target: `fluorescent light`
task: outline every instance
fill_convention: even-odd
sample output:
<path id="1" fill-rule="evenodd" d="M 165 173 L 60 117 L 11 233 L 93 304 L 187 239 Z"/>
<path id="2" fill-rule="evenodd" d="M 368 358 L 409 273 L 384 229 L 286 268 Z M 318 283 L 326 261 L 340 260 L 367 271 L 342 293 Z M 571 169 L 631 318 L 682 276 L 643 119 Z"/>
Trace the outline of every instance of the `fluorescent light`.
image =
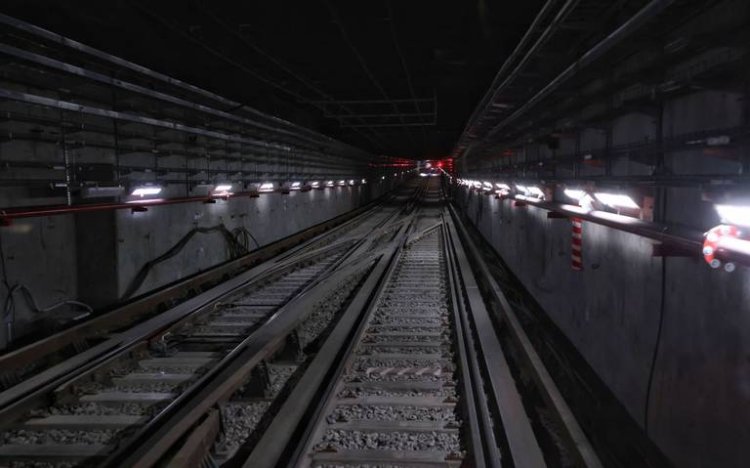
<path id="1" fill-rule="evenodd" d="M 492 183 L 486 181 L 482 183 L 484 189 L 489 191 L 492 190 L 493 186 Z"/>
<path id="2" fill-rule="evenodd" d="M 146 186 L 142 187 L 138 187 L 134 189 L 130 195 L 143 197 L 146 196 L 158 195 L 162 191 L 162 187 L 150 186 Z"/>
<path id="3" fill-rule="evenodd" d="M 361 183 L 364 184 L 368 183 L 367 182 L 366 179 L 362 178 L 364 179 L 361 179 Z"/>
<path id="4" fill-rule="evenodd" d="M 153 199 L 146 199 L 140 200 L 142 199 L 134 200 L 130 200 L 125 203 L 134 204 L 148 204 L 157 203 L 165 201 L 163 198 L 155 198 Z"/>
<path id="5" fill-rule="evenodd" d="M 340 186 L 342 186 L 346 185 L 346 181 L 344 180 L 339 180 L 337 184 Z"/>
<path id="6" fill-rule="evenodd" d="M 526 195 L 527 195 L 530 193 L 528 187 L 521 185 L 516 185 L 516 187 L 517 191 L 518 191 Z"/>
<path id="7" fill-rule="evenodd" d="M 292 190 L 300 190 L 301 186 L 301 183 L 297 181 L 293 182 L 292 181 L 290 188 Z"/>
<path id="8" fill-rule="evenodd" d="M 719 239 L 718 244 L 718 248 L 727 250 L 745 255 L 750 255 L 750 241 L 728 236 L 724 236 Z"/>
<path id="9" fill-rule="evenodd" d="M 750 226 L 750 207 L 746 206 L 728 205 L 715 205 L 716 210 L 724 223 L 743 226 Z"/>
<path id="10" fill-rule="evenodd" d="M 353 185 L 351 186 L 355 185 L 355 180 L 352 179 L 348 181 L 349 185 Z"/>
<path id="11" fill-rule="evenodd" d="M 528 186 L 528 190 L 531 195 L 536 197 L 540 199 L 544 199 L 545 197 L 543 190 L 538 187 L 534 186 L 530 186 L 529 188 Z"/>
<path id="12" fill-rule="evenodd" d="M 568 197 L 575 200 L 579 200 L 583 198 L 588 193 L 584 190 L 576 189 L 564 189 L 564 194 Z"/>
<path id="13" fill-rule="evenodd" d="M 425 173 L 419 173 L 419 176 L 422 177 L 426 177 L 429 175 Z"/>
<path id="14" fill-rule="evenodd" d="M 232 189 L 232 185 L 230 184 L 219 184 L 214 188 L 214 192 L 228 192 Z"/>
<path id="15" fill-rule="evenodd" d="M 327 181 L 325 185 L 327 186 L 325 187 L 334 187 L 334 181 L 330 180 L 328 181 Z"/>
<path id="16" fill-rule="evenodd" d="M 274 184 L 271 182 L 265 182 L 260 185 L 259 190 L 261 192 L 272 192 L 274 189 Z"/>
<path id="17" fill-rule="evenodd" d="M 497 188 L 503 191 L 508 191 L 508 193 L 511 189 L 510 186 L 504 183 L 497 183 L 495 184 Z"/>
<path id="18" fill-rule="evenodd" d="M 320 186 L 320 182 L 316 181 L 313 181 L 309 183 L 312 188 L 319 188 Z"/>
<path id="19" fill-rule="evenodd" d="M 602 203 L 611 207 L 615 207 L 633 209 L 639 209 L 640 207 L 634 202 L 632 198 L 628 196 L 623 194 L 605 193 L 595 193 L 595 197 Z"/>

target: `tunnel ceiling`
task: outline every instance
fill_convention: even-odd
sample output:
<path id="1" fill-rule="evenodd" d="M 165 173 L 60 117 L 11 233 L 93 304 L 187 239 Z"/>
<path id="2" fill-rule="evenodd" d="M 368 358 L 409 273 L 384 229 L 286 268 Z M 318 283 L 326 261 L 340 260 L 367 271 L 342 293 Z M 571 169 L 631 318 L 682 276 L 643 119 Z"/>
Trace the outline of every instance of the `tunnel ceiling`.
<path id="1" fill-rule="evenodd" d="M 372 2 L 351 2 L 327 0 L 259 2 L 159 1 L 136 0 L 63 2 L 36 0 L 6 0 L 1 8 L 3 12 L 250 105 L 304 125 L 378 154 L 416 158 L 433 158 L 449 154 L 470 115 L 498 69 L 528 27 L 540 7 L 541 1 L 498 2 L 454 0 L 445 2 L 380 0 Z"/>

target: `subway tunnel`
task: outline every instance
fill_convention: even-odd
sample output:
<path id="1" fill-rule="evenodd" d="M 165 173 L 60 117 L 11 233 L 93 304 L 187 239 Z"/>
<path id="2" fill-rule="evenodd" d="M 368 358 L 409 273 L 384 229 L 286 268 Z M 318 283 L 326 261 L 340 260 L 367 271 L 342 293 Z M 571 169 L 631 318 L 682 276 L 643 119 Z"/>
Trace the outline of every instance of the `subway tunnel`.
<path id="1" fill-rule="evenodd" d="M 293 467 L 344 468 L 489 467 L 742 468 L 750 466 L 750 294 L 750 3 L 740 0 L 530 0 L 525 2 L 288 0 L 276 2 L 4 0 L 0 13 L 0 467 Z"/>

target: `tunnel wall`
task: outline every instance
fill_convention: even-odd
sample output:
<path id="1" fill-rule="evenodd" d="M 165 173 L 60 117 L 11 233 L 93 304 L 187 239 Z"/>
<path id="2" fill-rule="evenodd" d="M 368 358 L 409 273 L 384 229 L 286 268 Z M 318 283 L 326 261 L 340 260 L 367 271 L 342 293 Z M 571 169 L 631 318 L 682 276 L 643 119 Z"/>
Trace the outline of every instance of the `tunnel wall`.
<path id="1" fill-rule="evenodd" d="M 257 241 L 257 245 L 251 238 L 249 247 L 253 249 L 273 242 L 362 206 L 390 189 L 392 181 L 388 180 L 380 183 L 302 192 L 260 194 L 259 198 L 239 197 L 218 201 L 214 204 L 192 203 L 150 207 L 145 213 L 126 210 L 22 219 L 15 220 L 12 225 L 1 228 L 0 237 L 9 283 L 26 285 L 40 308 L 65 300 L 80 300 L 97 308 L 108 306 L 119 300 L 143 265 L 168 251 L 192 229 L 224 226 L 230 231 L 243 226 Z M 212 267 L 228 260 L 227 243 L 218 231 L 194 234 L 177 255 L 153 267 L 134 295 L 138 295 Z M 80 312 L 63 308 L 43 314 L 35 313 L 18 293 L 15 297 L 15 315 L 6 319 L 12 325 L 15 340 L 29 333 L 50 329 L 68 322 Z M 4 206 L 26 203 L 16 192 L 1 200 Z M 0 349 L 8 347 L 8 325 L 4 324 L 0 333 Z M 6 303 L 6 288 L 1 288 L 0 303 Z M 48 204 L 64 203 L 62 199 L 45 199 Z M 41 200 L 33 197 L 33 202 L 38 204 Z M 168 187 L 167 192 L 178 190 Z"/>
<path id="2" fill-rule="evenodd" d="M 650 240 L 585 221 L 583 227 L 584 271 L 571 270 L 571 224 L 568 220 L 548 219 L 545 210 L 530 206 L 514 208 L 509 200 L 500 200 L 461 187 L 457 191 L 457 203 L 562 331 L 635 419 L 675 465 L 681 467 L 750 467 L 750 329 L 750 269 L 740 266 L 733 273 L 711 269 L 697 253 L 692 257 L 654 257 Z M 666 102 L 663 115 L 663 136 L 668 138 L 706 130 L 728 128 L 743 124 L 742 95 L 706 90 Z M 702 199 L 702 188 L 697 185 L 664 188 L 664 222 L 706 230 L 720 223 L 711 203 Z M 675 174 L 735 174 L 741 171 L 741 160 L 728 151 L 686 148 L 668 152 L 666 165 Z M 658 134 L 655 117 L 632 113 L 612 121 L 612 145 L 635 143 L 653 138 Z M 639 174 L 650 169 L 634 161 L 625 159 L 613 161 L 613 176 Z M 601 149 L 600 131 L 595 129 L 581 133 L 580 148 Z M 647 416 L 648 380 L 662 313 L 663 322 Z M 528 153 L 551 151 L 547 148 L 530 145 L 523 150 Z M 582 171 L 601 174 L 602 168 L 583 166 Z M 560 153 L 572 142 L 562 140 Z"/>

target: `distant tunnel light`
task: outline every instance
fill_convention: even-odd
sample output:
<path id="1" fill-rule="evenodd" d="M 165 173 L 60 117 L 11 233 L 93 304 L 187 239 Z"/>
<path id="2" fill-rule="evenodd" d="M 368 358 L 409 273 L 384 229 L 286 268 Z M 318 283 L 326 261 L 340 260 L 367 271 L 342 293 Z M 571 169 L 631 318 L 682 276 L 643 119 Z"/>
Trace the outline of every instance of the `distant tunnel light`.
<path id="1" fill-rule="evenodd" d="M 352 179 L 348 181 L 348 184 L 351 186 L 355 185 L 355 181 L 356 180 Z"/>
<path id="2" fill-rule="evenodd" d="M 632 198 L 628 196 L 623 194 L 605 193 L 594 193 L 595 197 L 602 203 L 611 207 L 623 208 L 632 209 L 639 209 L 640 207 L 634 202 Z"/>
<path id="3" fill-rule="evenodd" d="M 261 192 L 272 192 L 274 189 L 274 184 L 270 182 L 265 182 L 260 185 L 259 190 Z"/>
<path id="4" fill-rule="evenodd" d="M 232 185 L 230 184 L 219 184 L 214 188 L 214 192 L 228 192 L 232 189 Z"/>
<path id="5" fill-rule="evenodd" d="M 290 188 L 292 190 L 300 190 L 301 186 L 301 182 L 298 182 L 296 181 L 291 183 Z"/>
<path id="6" fill-rule="evenodd" d="M 715 209 L 721 218 L 723 223 L 742 226 L 750 227 L 750 206 L 726 205 L 715 205 Z"/>
<path id="7" fill-rule="evenodd" d="M 366 179 L 362 178 L 364 179 L 361 179 L 361 184 L 365 184 L 367 183 Z"/>
<path id="8" fill-rule="evenodd" d="M 502 191 L 508 192 L 511 190 L 510 186 L 504 183 L 497 183 L 495 184 L 497 188 L 498 189 Z"/>
<path id="9" fill-rule="evenodd" d="M 325 185 L 327 187 L 334 187 L 334 185 L 335 185 L 333 180 L 328 180 Z"/>
<path id="10" fill-rule="evenodd" d="M 312 188 L 319 188 L 320 186 L 320 182 L 318 181 L 313 181 L 309 183 Z"/>
<path id="11" fill-rule="evenodd" d="M 157 195 L 161 193 L 162 189 L 161 187 L 153 186 L 145 186 L 141 187 L 136 187 L 131 193 L 132 196 L 137 196 L 141 197 Z"/>
<path id="12" fill-rule="evenodd" d="M 346 185 L 346 181 L 344 180 L 339 180 L 337 184 L 340 186 L 344 186 Z"/>
<path id="13" fill-rule="evenodd" d="M 485 190 L 490 191 L 491 191 L 493 187 L 492 183 L 485 181 L 486 182 L 482 182 L 482 185 Z"/>

